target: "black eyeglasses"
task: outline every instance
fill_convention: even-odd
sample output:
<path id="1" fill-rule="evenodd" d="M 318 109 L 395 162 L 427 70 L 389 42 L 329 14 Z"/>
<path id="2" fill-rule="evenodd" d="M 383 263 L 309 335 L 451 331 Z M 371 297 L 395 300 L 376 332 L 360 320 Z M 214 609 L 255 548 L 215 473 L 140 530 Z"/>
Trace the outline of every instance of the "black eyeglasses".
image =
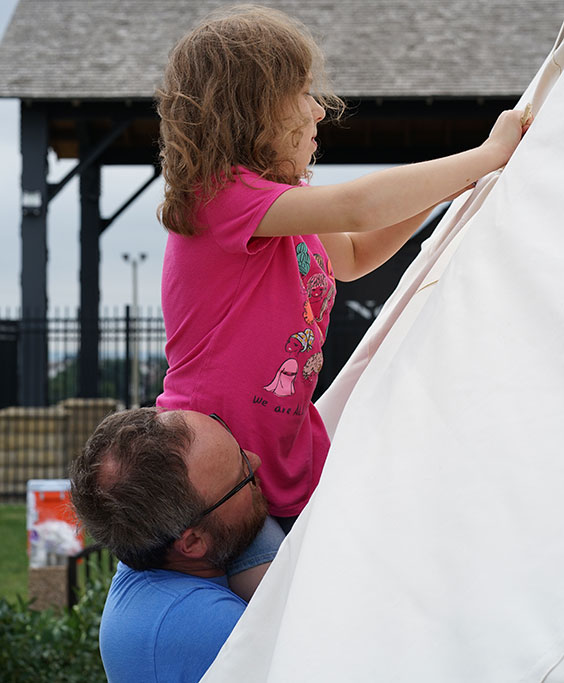
<path id="1" fill-rule="evenodd" d="M 249 460 L 245 452 L 238 444 L 241 455 L 245 462 L 249 472 L 247 476 L 228 493 L 219 500 L 218 502 L 206 509 L 201 513 L 201 517 L 206 516 L 224 503 L 241 490 L 245 486 L 250 483 L 255 484 L 255 476 Z M 231 434 L 233 434 L 226 423 L 216 414 L 213 413 L 208 416 L 210 417 L 218 422 Z"/>

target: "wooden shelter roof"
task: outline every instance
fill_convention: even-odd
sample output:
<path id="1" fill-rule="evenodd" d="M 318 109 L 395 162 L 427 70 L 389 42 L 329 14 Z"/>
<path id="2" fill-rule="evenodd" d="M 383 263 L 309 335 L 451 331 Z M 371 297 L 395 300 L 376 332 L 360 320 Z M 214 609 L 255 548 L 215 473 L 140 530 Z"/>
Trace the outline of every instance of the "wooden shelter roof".
<path id="1" fill-rule="evenodd" d="M 548 53 L 564 18 L 563 0 L 361 0 L 266 0 L 261 4 L 272 5 L 304 21 L 320 41 L 327 55 L 328 69 L 338 93 L 345 97 L 367 99 L 407 97 L 511 97 L 521 93 Z M 158 83 L 169 52 L 176 39 L 217 6 L 234 4 L 215 0 L 20 0 L 0 45 L 0 96 L 34 100 L 150 100 Z"/>

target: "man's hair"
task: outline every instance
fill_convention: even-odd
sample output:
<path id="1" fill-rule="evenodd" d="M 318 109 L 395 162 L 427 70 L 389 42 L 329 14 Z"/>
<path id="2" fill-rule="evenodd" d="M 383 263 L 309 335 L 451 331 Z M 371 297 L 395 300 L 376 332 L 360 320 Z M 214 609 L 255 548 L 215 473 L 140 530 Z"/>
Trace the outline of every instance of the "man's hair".
<path id="1" fill-rule="evenodd" d="M 159 412 L 157 408 L 142 408 L 112 414 L 101 422 L 70 469 L 71 497 L 78 516 L 94 540 L 106 547 L 128 566 L 139 570 L 161 567 L 172 544 L 184 531 L 198 521 L 206 503 L 190 482 L 184 456 L 195 438 L 193 432 L 179 414 L 169 413 L 166 420 L 158 418 Z"/>
<path id="2" fill-rule="evenodd" d="M 305 25 L 274 9 L 250 5 L 242 5 L 214 14 L 180 40 L 170 55 L 162 86 L 156 93 L 161 125 L 161 160 L 165 185 L 165 198 L 159 209 L 160 220 L 168 230 L 187 235 L 196 234 L 195 207 L 199 200 L 210 200 L 220 188 L 233 179 L 233 166 L 241 165 L 269 180 L 297 184 L 299 180 L 297 173 L 289 174 L 287 169 L 295 167 L 290 159 L 278 159 L 272 142 L 285 132 L 282 119 L 292 98 L 297 96 L 311 74 L 313 79 L 312 90 L 323 107 L 338 118 L 345 106 L 326 84 L 322 53 Z M 299 138 L 300 129 L 288 132 L 294 145 Z"/>

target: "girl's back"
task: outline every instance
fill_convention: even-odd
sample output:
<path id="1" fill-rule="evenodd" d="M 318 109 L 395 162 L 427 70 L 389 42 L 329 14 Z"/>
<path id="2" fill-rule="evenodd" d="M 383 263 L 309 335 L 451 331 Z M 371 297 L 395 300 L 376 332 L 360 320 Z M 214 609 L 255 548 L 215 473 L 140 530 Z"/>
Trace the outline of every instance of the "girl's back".
<path id="1" fill-rule="evenodd" d="M 163 267 L 162 300 L 168 341 L 166 351 L 170 367 L 157 405 L 170 409 L 191 409 L 206 413 L 217 412 L 225 418 L 244 447 L 259 454 L 263 461 L 259 475 L 273 514 L 281 516 L 298 515 L 317 484 L 329 444 L 325 430 L 311 400 L 322 364 L 321 350 L 335 293 L 335 284 L 329 260 L 319 239 L 315 235 L 257 238 L 252 235 L 273 201 L 293 185 L 270 182 L 240 168 L 240 176 L 198 211 L 198 221 L 204 227 L 198 235 L 191 237 L 170 233 Z"/>

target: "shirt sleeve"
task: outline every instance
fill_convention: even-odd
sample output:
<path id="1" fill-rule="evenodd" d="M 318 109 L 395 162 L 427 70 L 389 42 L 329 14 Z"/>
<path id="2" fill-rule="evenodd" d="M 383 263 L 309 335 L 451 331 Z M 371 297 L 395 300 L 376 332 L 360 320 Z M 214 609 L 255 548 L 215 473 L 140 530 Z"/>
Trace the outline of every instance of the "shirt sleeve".
<path id="1" fill-rule="evenodd" d="M 199 217 L 218 245 L 228 253 L 256 253 L 278 238 L 259 237 L 253 238 L 254 233 L 269 208 L 279 196 L 295 186 L 266 180 L 244 169 L 235 178 L 234 182 L 230 183 L 217 194 L 210 203 L 202 207 Z"/>
<path id="2" fill-rule="evenodd" d="M 199 681 L 212 663 L 245 609 L 246 603 L 230 591 L 203 588 L 191 593 L 189 600 L 179 599 L 169 609 L 160 626 L 155 647 L 155 670 L 157 680 L 161 683 L 176 681 L 190 683 Z"/>

